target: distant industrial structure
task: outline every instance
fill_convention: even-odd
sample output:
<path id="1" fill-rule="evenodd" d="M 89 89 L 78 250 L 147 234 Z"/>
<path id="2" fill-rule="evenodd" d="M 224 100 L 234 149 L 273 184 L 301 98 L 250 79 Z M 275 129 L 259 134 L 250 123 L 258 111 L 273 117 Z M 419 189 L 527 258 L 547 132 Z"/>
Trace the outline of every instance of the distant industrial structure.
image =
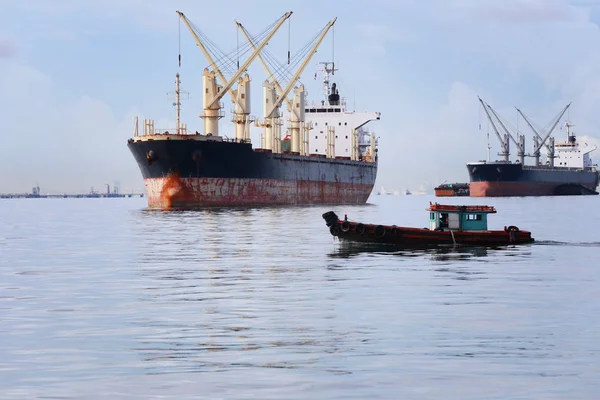
<path id="1" fill-rule="evenodd" d="M 0 194 L 0 198 L 121 198 L 140 197 L 144 197 L 143 193 L 120 193 L 120 186 L 119 182 L 115 182 L 112 192 L 109 184 L 106 184 L 106 192 L 97 192 L 92 186 L 89 193 L 81 194 L 41 194 L 39 184 L 32 188 L 31 193 L 16 193 Z"/>

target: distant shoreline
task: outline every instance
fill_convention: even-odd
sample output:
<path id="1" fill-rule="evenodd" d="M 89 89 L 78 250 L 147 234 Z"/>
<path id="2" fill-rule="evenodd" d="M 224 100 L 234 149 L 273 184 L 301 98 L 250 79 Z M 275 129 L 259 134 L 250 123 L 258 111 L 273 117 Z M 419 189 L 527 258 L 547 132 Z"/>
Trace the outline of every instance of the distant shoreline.
<path id="1" fill-rule="evenodd" d="M 120 194 L 102 194 L 98 193 L 78 194 L 57 194 L 39 195 L 35 195 L 26 193 L 24 194 L 0 194 L 0 199 L 35 198 L 33 199 L 41 198 L 123 198 L 140 197 L 144 197 L 144 193 Z"/>

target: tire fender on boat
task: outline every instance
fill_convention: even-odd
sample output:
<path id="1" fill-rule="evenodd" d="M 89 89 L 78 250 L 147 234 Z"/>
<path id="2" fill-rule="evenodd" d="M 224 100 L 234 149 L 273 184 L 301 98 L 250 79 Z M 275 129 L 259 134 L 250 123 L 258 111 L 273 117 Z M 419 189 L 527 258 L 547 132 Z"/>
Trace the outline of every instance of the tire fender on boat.
<path id="1" fill-rule="evenodd" d="M 341 228 L 342 232 L 348 232 L 350 229 L 350 223 L 348 221 L 344 221 L 341 225 Z"/>
<path id="2" fill-rule="evenodd" d="M 386 233 L 386 231 L 385 227 L 381 225 L 377 225 L 375 228 L 374 233 L 376 237 L 381 238 L 385 237 Z"/>
<path id="3" fill-rule="evenodd" d="M 366 231 L 366 226 L 363 224 L 362 223 L 358 223 L 356 226 L 356 232 L 361 235 L 364 235 Z"/>
<path id="4" fill-rule="evenodd" d="M 519 228 L 516 226 L 508 226 L 507 229 L 507 231 L 518 232 L 519 232 Z"/>

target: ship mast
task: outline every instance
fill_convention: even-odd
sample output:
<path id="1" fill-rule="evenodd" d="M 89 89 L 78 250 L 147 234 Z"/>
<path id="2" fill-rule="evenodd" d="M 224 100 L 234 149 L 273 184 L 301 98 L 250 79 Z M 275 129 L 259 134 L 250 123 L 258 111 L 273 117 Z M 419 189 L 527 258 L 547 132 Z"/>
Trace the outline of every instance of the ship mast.
<path id="1" fill-rule="evenodd" d="M 334 75 L 336 70 L 334 62 L 319 62 L 322 66 L 320 70 L 323 75 L 323 86 L 324 90 L 325 98 L 328 99 L 331 93 L 330 78 L 330 74 Z"/>
<path id="2" fill-rule="evenodd" d="M 180 86 L 179 73 L 177 73 L 176 76 L 176 124 L 177 134 L 180 134 L 180 105 L 181 107 L 180 98 Z"/>
<path id="3" fill-rule="evenodd" d="M 179 73 L 176 73 L 175 87 L 175 91 L 169 92 L 169 94 L 175 94 L 175 101 L 173 104 L 176 109 L 176 134 L 180 134 L 184 133 L 186 129 L 185 124 L 181 124 L 181 94 L 187 94 L 187 91 L 181 90 L 180 85 L 180 77 Z"/>

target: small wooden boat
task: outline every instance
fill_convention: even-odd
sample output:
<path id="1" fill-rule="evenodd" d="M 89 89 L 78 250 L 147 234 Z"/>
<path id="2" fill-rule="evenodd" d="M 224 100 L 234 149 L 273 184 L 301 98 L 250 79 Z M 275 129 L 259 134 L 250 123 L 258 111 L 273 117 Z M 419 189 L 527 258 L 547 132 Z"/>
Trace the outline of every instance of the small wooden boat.
<path id="1" fill-rule="evenodd" d="M 521 230 L 516 226 L 505 226 L 503 230 L 488 230 L 487 221 L 487 214 L 497 213 L 493 206 L 465 206 L 443 205 L 436 203 L 430 203 L 429 228 L 420 228 L 404 227 L 393 225 L 380 225 L 349 221 L 346 215 L 343 221 L 332 211 L 323 214 L 326 224 L 330 229 L 330 233 L 342 240 L 361 242 L 385 243 L 403 245 L 438 245 L 442 244 L 479 245 L 496 245 L 529 243 L 534 241 L 529 231 Z"/>

